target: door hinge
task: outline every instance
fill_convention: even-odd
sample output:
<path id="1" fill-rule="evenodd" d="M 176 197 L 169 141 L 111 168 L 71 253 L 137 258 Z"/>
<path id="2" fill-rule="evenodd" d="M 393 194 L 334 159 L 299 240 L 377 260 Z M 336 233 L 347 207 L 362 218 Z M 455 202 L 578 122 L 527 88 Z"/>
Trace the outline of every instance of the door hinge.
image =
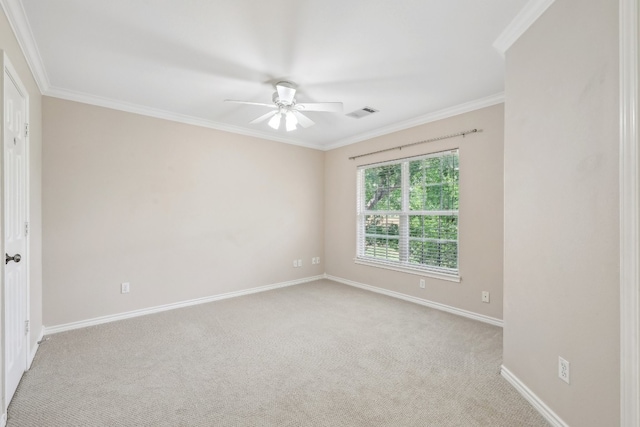
<path id="1" fill-rule="evenodd" d="M 29 234 L 29 222 L 27 222 L 29 221 L 25 222 L 25 236 L 26 238 Z"/>
<path id="2" fill-rule="evenodd" d="M 25 137 L 28 137 L 29 135 L 29 123 L 25 123 Z"/>
<path id="3" fill-rule="evenodd" d="M 29 320 L 25 320 L 25 335 L 27 335 L 29 333 L 30 329 L 30 322 Z"/>

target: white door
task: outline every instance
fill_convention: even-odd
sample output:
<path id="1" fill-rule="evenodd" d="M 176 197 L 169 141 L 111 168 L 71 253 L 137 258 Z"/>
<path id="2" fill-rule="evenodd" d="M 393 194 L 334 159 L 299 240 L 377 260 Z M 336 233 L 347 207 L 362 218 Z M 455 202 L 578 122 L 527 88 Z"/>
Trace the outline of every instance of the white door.
<path id="1" fill-rule="evenodd" d="M 4 70 L 4 192 L 4 232 L 5 260 L 4 280 L 5 312 L 4 324 L 5 334 L 5 368 L 6 378 L 5 409 L 13 396 L 20 380 L 27 367 L 27 263 L 25 258 L 27 244 L 26 239 L 27 227 L 27 151 L 26 142 L 27 130 L 26 126 L 27 104 L 26 94 L 16 79 L 15 73 L 10 73 L 5 65 Z"/>

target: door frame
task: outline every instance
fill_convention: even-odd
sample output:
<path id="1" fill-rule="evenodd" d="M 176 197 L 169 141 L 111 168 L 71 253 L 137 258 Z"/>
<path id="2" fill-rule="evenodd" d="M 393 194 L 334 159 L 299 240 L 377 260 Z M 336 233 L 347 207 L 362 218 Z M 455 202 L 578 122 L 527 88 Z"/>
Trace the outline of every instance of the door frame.
<path id="1" fill-rule="evenodd" d="M 620 193 L 620 404 L 621 426 L 640 426 L 640 178 L 639 120 L 640 121 L 638 82 L 640 47 L 639 41 L 640 0 L 619 0 L 619 20 L 620 130 L 619 157 L 620 173 L 619 177 Z"/>
<path id="2" fill-rule="evenodd" d="M 9 59 L 5 51 L 0 50 L 0 58 L 2 69 L 2 75 L 0 83 L 0 98 L 2 99 L 0 127 L 2 138 L 2 150 L 0 150 L 0 165 L 4 165 L 4 129 L 5 123 L 4 119 L 5 99 L 4 87 L 7 74 L 25 99 L 25 123 L 29 123 L 30 114 L 29 95 L 18 74 Z M 0 311 L 1 339 L 0 345 L 1 351 L 2 393 L 2 418 L 6 418 L 6 411 L 8 406 L 6 384 L 6 342 L 5 317 L 6 309 L 5 286 L 5 264 L 0 264 L 0 298 L 1 304 Z M 25 158 L 26 216 L 26 220 L 29 225 L 30 223 L 30 135 L 29 131 L 25 137 Z M 31 234 L 30 229 L 25 240 L 24 256 L 26 276 L 26 320 L 30 323 L 30 238 Z M 0 246 L 5 254 L 5 211 L 4 188 L 5 181 L 4 172 L 4 166 L 0 175 Z M 31 361 L 31 326 L 26 335 L 26 369 L 30 369 Z"/>

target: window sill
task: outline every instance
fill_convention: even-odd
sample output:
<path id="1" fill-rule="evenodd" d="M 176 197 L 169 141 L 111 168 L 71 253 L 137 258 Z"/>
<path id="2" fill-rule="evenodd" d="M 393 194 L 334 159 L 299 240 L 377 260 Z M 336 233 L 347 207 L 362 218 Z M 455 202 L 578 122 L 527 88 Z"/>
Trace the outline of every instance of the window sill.
<path id="1" fill-rule="evenodd" d="M 386 263 L 378 262 L 371 260 L 367 260 L 360 258 L 355 258 L 354 261 L 355 264 L 363 265 L 380 268 L 411 274 L 460 283 L 462 278 L 456 274 L 452 274 L 440 273 L 417 268 L 413 268 L 400 265 L 393 265 Z"/>

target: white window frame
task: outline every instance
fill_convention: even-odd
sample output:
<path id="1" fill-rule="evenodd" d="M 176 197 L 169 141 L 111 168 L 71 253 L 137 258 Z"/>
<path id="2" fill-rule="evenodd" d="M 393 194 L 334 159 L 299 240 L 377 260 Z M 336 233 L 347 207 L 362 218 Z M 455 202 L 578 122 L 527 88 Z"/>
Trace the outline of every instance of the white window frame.
<path id="1" fill-rule="evenodd" d="M 453 154 L 460 156 L 457 148 L 444 151 L 413 157 L 359 166 L 357 172 L 357 213 L 356 252 L 355 263 L 446 280 L 456 282 L 461 282 L 460 272 L 459 245 L 460 237 L 458 229 L 456 244 L 458 250 L 457 257 L 458 268 L 454 269 L 427 265 L 421 265 L 409 262 L 409 241 L 417 239 L 409 236 L 408 219 L 410 215 L 440 216 L 453 215 L 459 218 L 459 210 L 431 211 L 412 211 L 409 207 L 409 187 L 410 183 L 409 170 L 409 163 L 429 158 L 440 157 Z M 401 201 L 401 210 L 384 211 L 378 210 L 367 211 L 365 203 L 365 170 L 394 164 L 401 164 L 401 188 L 402 192 Z M 394 261 L 371 257 L 365 255 L 365 241 L 367 236 L 365 232 L 365 219 L 367 215 L 393 215 L 399 217 L 399 253 L 400 261 Z M 458 175 L 458 186 L 460 185 Z"/>

